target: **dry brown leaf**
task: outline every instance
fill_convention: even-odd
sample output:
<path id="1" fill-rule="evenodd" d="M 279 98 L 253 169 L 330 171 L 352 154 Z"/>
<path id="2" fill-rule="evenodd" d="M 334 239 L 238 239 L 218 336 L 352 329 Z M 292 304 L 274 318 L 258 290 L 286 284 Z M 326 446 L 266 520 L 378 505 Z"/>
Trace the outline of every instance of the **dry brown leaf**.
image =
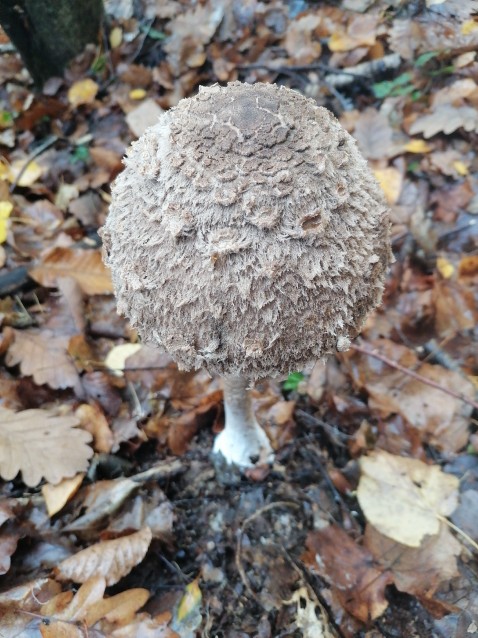
<path id="1" fill-rule="evenodd" d="M 424 537 L 438 534 L 444 517 L 449 516 L 458 505 L 458 495 L 459 479 L 452 475 L 443 473 L 440 467 L 426 464 L 418 460 L 397 456 L 379 450 L 360 460 L 361 476 L 357 492 L 358 500 L 366 518 L 377 530 L 394 541 L 410 547 L 419 547 Z"/>
<path id="2" fill-rule="evenodd" d="M 388 602 L 385 597 L 385 587 L 392 582 L 392 576 L 390 572 L 385 572 L 379 567 L 374 565 L 374 560 L 369 551 L 355 543 L 339 526 L 331 525 L 326 528 L 309 533 L 306 541 L 307 553 L 303 558 L 309 568 L 327 581 L 339 599 L 343 607 L 351 614 L 363 622 L 378 618 L 388 607 Z"/>
<path id="3" fill-rule="evenodd" d="M 224 16 L 224 8 L 219 3 L 212 7 L 209 2 L 203 6 L 199 5 L 176 17 L 168 23 L 168 29 L 171 34 L 162 49 L 168 54 L 168 62 L 174 74 L 178 76 L 189 68 L 196 68 L 202 65 L 206 58 L 205 46 L 209 43 Z"/>
<path id="4" fill-rule="evenodd" d="M 46 410 L 34 409 L 17 413 L 0 408 L 0 475 L 6 480 L 11 480 L 21 471 L 24 484 L 34 488 L 44 477 L 48 482 L 55 484 L 65 478 L 86 470 L 93 451 L 87 444 L 91 439 L 90 434 L 77 428 L 78 420 L 72 416 L 58 416 Z"/>
<path id="5" fill-rule="evenodd" d="M 55 389 L 62 389 L 71 387 L 77 389 L 81 394 L 81 382 L 76 367 L 68 354 L 69 336 L 55 336 L 51 330 L 39 330 L 31 329 L 27 331 L 20 331 L 14 330 L 15 340 L 10 346 L 5 359 L 7 366 L 14 366 L 20 363 L 20 369 L 23 375 L 32 376 L 34 381 L 38 385 L 46 384 Z"/>
<path id="6" fill-rule="evenodd" d="M 164 112 L 154 99 L 150 98 L 143 102 L 136 108 L 129 112 L 126 116 L 126 123 L 135 136 L 138 137 L 143 134 L 146 129 L 154 125 L 158 122 L 159 118 Z"/>
<path id="7" fill-rule="evenodd" d="M 409 131 L 411 135 L 422 133 L 425 138 L 429 138 L 441 132 L 449 134 L 462 127 L 467 131 L 478 131 L 478 113 L 475 107 L 471 106 L 462 106 L 458 107 L 448 104 L 440 104 L 429 114 L 418 117 L 411 125 Z"/>
<path id="8" fill-rule="evenodd" d="M 389 119 L 386 114 L 374 108 L 370 107 L 359 114 L 354 124 L 353 135 L 357 141 L 360 149 L 367 159 L 387 159 L 399 154 L 403 151 L 404 144 L 406 139 L 400 132 L 392 128 Z"/>
<path id="9" fill-rule="evenodd" d="M 114 438 L 107 420 L 103 412 L 97 404 L 82 404 L 76 409 L 75 413 L 84 429 L 92 434 L 94 442 L 94 450 L 101 453 L 110 453 L 113 446 Z"/>
<path id="10" fill-rule="evenodd" d="M 0 575 L 6 574 L 9 570 L 11 565 L 11 556 L 15 553 L 20 536 L 20 533 L 16 533 L 12 531 L 6 531 L 2 530 L 0 537 Z"/>
<path id="11" fill-rule="evenodd" d="M 422 433 L 428 441 L 444 450 L 456 452 L 466 445 L 468 438 L 469 417 L 472 411 L 472 407 L 432 387 L 421 383 L 369 356 L 353 353 L 344 357 L 345 364 L 349 370 L 356 384 L 367 391 L 369 395 L 369 407 L 378 411 L 384 419 L 393 414 L 399 414 Z M 458 373 L 439 366 L 420 362 L 412 350 L 386 339 L 378 339 L 367 344 L 392 360 L 443 386 L 473 399 L 476 393 L 473 385 Z"/>
<path id="12" fill-rule="evenodd" d="M 108 634 L 109 638 L 181 638 L 180 634 L 177 633 L 168 627 L 170 616 L 169 612 L 166 612 L 153 618 L 150 617 L 149 614 L 143 613 L 137 615 L 133 622 L 123 627 L 113 630 Z"/>
<path id="13" fill-rule="evenodd" d="M 48 514 L 51 517 L 60 511 L 79 489 L 84 477 L 84 473 L 78 473 L 75 477 L 63 480 L 57 485 L 52 485 L 48 483 L 42 486 L 42 494 L 45 500 Z"/>
<path id="14" fill-rule="evenodd" d="M 99 250 L 86 250 L 56 247 L 44 257 L 43 262 L 30 271 L 30 276 L 45 287 L 57 287 L 59 277 L 71 277 L 77 281 L 83 292 L 89 295 L 108 294 L 114 292 L 109 272 L 103 264 Z"/>
<path id="15" fill-rule="evenodd" d="M 100 542 L 83 550 L 61 562 L 55 570 L 57 577 L 61 580 L 70 580 L 83 583 L 93 576 L 98 575 L 104 576 L 107 585 L 110 586 L 116 583 L 134 568 L 138 564 L 144 559 L 152 538 L 151 530 L 146 527 L 138 532 L 117 539 Z"/>
<path id="16" fill-rule="evenodd" d="M 377 37 L 378 15 L 370 14 L 352 14 L 352 18 L 349 23 L 346 30 L 337 30 L 332 33 L 328 43 L 329 49 L 334 52 L 340 52 L 353 50 L 361 46 L 374 46 Z"/>
<path id="17" fill-rule="evenodd" d="M 444 581 L 450 580 L 458 575 L 457 566 L 457 559 L 462 549 L 461 545 L 445 524 L 441 525 L 439 534 L 425 537 L 421 546 L 417 548 L 413 548 L 400 544 L 377 531 L 372 525 L 367 524 L 364 539 L 364 544 L 370 551 L 383 568 L 390 570 L 393 574 L 396 587 L 401 591 L 414 595 L 427 597 L 432 596 L 440 583 Z"/>
<path id="18" fill-rule="evenodd" d="M 319 38 L 315 33 L 321 22 L 320 16 L 315 14 L 310 13 L 302 16 L 291 22 L 287 30 L 284 45 L 292 61 L 296 64 L 309 64 L 316 60 L 320 57 L 322 48 Z"/>
<path id="19" fill-rule="evenodd" d="M 92 626 L 104 617 L 109 622 L 121 625 L 128 624 L 132 621 L 136 612 L 145 605 L 150 595 L 148 590 L 140 588 L 135 588 L 120 593 L 97 602 L 89 608 L 84 619 L 88 627 Z"/>

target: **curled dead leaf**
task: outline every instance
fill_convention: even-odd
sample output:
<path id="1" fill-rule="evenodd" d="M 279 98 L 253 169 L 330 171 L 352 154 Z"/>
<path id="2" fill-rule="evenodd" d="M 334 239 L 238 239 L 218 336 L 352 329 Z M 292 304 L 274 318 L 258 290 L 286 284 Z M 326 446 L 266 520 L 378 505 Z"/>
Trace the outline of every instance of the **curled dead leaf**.
<path id="1" fill-rule="evenodd" d="M 110 586 L 116 583 L 125 576 L 138 564 L 144 559 L 152 538 L 152 532 L 148 526 L 137 532 L 117 539 L 99 542 L 83 550 L 61 562 L 55 570 L 56 576 L 61 580 L 71 580 L 75 582 L 84 583 L 94 575 L 104 576 L 106 584 Z"/>

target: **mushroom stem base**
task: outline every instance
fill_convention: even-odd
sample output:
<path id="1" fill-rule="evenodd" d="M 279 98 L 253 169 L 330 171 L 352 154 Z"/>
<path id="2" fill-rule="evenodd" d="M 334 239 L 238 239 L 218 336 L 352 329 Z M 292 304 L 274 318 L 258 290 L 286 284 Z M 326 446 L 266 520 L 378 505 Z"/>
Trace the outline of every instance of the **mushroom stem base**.
<path id="1" fill-rule="evenodd" d="M 245 378 L 238 376 L 229 376 L 224 378 L 225 429 L 216 437 L 213 450 L 216 453 L 221 453 L 227 462 L 236 465 L 241 468 L 246 468 L 262 464 L 267 464 L 273 462 L 273 451 L 267 436 L 256 420 L 253 411 L 251 398 L 247 388 L 248 382 Z"/>

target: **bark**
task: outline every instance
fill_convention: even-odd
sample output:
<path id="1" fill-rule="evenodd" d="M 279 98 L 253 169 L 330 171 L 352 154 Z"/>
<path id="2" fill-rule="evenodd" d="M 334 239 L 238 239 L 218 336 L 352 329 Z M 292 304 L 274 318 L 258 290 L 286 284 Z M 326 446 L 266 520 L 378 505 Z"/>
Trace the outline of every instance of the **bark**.
<path id="1" fill-rule="evenodd" d="M 71 59 L 83 51 L 87 43 L 97 43 L 103 14 L 102 0 L 0 0 L 0 23 L 19 52 L 37 87 L 41 87 L 49 77 L 62 75 L 66 66 Z"/>

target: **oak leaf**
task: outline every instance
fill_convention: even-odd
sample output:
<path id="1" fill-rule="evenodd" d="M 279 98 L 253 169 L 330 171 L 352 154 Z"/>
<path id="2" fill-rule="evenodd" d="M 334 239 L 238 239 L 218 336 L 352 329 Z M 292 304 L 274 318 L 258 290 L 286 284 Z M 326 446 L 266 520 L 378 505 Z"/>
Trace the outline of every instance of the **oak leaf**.
<path id="1" fill-rule="evenodd" d="M 138 564 L 144 559 L 152 538 L 150 527 L 146 527 L 136 533 L 113 540 L 103 541 L 93 545 L 62 561 L 55 570 L 57 577 L 61 580 L 71 580 L 75 582 L 84 583 L 94 575 L 104 576 L 107 585 L 110 586 L 116 583 L 125 576 Z"/>
<path id="2" fill-rule="evenodd" d="M 454 511 L 458 503 L 458 495 L 459 479 L 455 476 L 443 473 L 440 467 L 426 464 L 419 460 L 396 456 L 380 450 L 360 460 L 361 476 L 357 492 L 358 500 L 366 518 L 377 530 L 389 538 L 409 547 L 420 547 L 425 536 L 439 534 L 442 520 Z"/>
<path id="3" fill-rule="evenodd" d="M 6 358 L 6 366 L 14 366 L 20 363 L 20 369 L 23 375 L 32 376 L 34 381 L 38 385 L 46 384 L 55 389 L 76 388 L 81 394 L 81 382 L 76 368 L 68 353 L 70 336 L 56 336 L 51 330 L 36 330 L 32 329 L 27 331 L 20 331 L 14 330 L 15 340 L 10 346 Z"/>
<path id="4" fill-rule="evenodd" d="M 71 277 L 77 281 L 83 292 L 89 295 L 108 294 L 113 292 L 112 281 L 109 273 L 102 261 L 100 251 L 96 250 L 84 250 L 61 247 L 56 247 L 45 257 L 41 263 L 30 271 L 30 276 L 37 282 L 46 287 L 57 287 L 59 277 Z"/>
<path id="5" fill-rule="evenodd" d="M 0 474 L 4 480 L 11 480 L 21 471 L 24 484 L 34 488 L 43 478 L 54 485 L 66 477 L 71 477 L 78 473 L 87 469 L 89 459 L 94 452 L 87 444 L 91 439 L 90 434 L 77 428 L 78 420 L 72 416 L 58 416 L 46 410 L 35 409 L 27 410 L 17 413 L 0 407 Z"/>

